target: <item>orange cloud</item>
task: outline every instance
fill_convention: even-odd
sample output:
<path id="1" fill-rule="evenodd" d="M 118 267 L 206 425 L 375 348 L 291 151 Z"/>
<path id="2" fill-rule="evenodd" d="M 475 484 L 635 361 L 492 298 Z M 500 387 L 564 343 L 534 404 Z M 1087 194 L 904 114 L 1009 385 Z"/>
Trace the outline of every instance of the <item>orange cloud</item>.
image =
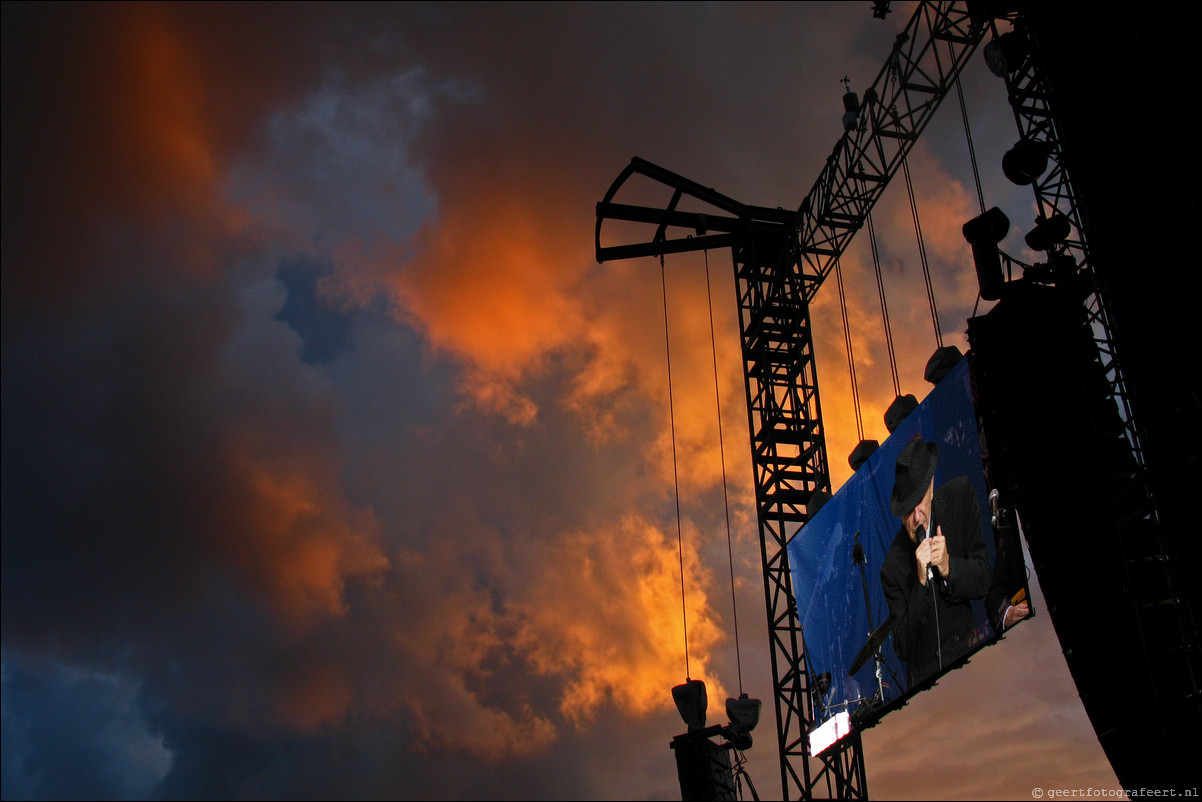
<path id="1" fill-rule="evenodd" d="M 145 160 L 143 168 L 129 177 L 142 183 L 141 191 L 132 193 L 159 204 L 168 199 L 170 206 L 193 206 L 208 200 L 207 191 L 211 189 L 218 177 L 216 157 L 206 116 L 208 96 L 211 91 L 201 65 L 184 42 L 175 22 L 160 7 L 148 6 L 128 18 L 128 27 L 119 33 L 119 52 L 126 57 L 118 64 L 119 80 L 126 92 L 114 114 L 122 123 L 120 134 L 130 137 L 129 148 Z M 165 191 L 178 193 L 175 198 L 164 198 Z M 199 198 L 191 195 L 198 192 L 207 193 Z"/>
<path id="2" fill-rule="evenodd" d="M 671 493 L 675 466 L 687 505 L 721 480 L 704 262 L 700 255 L 667 258 L 676 459 L 673 463 L 658 263 L 648 259 L 593 267 L 591 211 L 561 164 L 532 152 L 542 140 L 508 128 L 512 120 L 471 120 L 477 109 L 449 111 L 422 167 L 436 194 L 436 208 L 416 237 L 399 245 L 382 237 L 347 237 L 332 249 L 338 272 L 322 288 L 355 306 L 383 293 L 398 318 L 421 333 L 431 350 L 461 361 L 464 420 L 479 410 L 523 429 L 536 425 L 540 412 L 532 386 L 556 370 L 567 373 L 568 395 L 555 399 L 573 412 L 596 443 L 619 442 L 637 426 L 630 461 L 645 464 L 662 498 Z M 458 612 L 444 611 L 406 627 L 406 650 L 445 670 L 445 678 L 423 677 L 419 685 L 453 701 L 454 717 L 448 720 L 412 694 L 401 695 L 431 744 L 497 757 L 553 740 L 556 729 L 534 703 L 500 704 L 488 698 L 486 657 L 512 644 L 540 675 L 560 682 L 559 711 L 581 727 L 605 704 L 641 716 L 669 707 L 668 688 L 682 680 L 684 660 L 675 541 L 643 513 L 560 536 L 533 575 L 499 592 L 499 610 L 469 592 L 457 596 Z M 345 579 L 381 571 L 386 559 L 370 545 L 372 527 L 322 495 L 325 484 L 246 456 L 241 459 L 263 514 L 262 535 L 241 552 L 277 608 L 299 625 L 341 614 Z M 843 259 L 867 437 L 884 439 L 883 410 L 893 399 L 871 265 L 861 254 Z M 836 487 L 851 473 L 845 461 L 856 439 L 846 375 L 842 328 L 831 281 L 812 310 L 829 454 Z M 728 470 L 739 452 L 746 477 L 745 400 L 729 253 L 710 256 L 724 419 Z M 901 283 L 895 259 L 890 289 L 904 391 L 922 397 L 921 368 L 933 347 L 916 257 Z M 711 697 L 721 697 L 709 665 L 724 636 L 691 527 L 686 543 L 691 674 L 711 681 Z M 461 555 L 407 554 L 427 572 L 446 580 L 460 570 Z M 511 566 L 497 534 L 477 537 L 498 586 Z M 913 238 L 913 231 L 882 223 L 883 238 Z M 633 409 L 651 410 L 652 420 L 622 418 Z"/>
<path id="3" fill-rule="evenodd" d="M 353 679 L 344 668 L 329 662 L 327 658 L 296 655 L 273 680 L 271 688 L 275 714 L 285 726 L 302 733 L 316 733 L 325 728 L 338 726 L 344 723 L 354 695 Z"/>
<path id="4" fill-rule="evenodd" d="M 516 716 L 495 707 L 481 704 L 477 696 L 465 688 L 461 678 L 451 674 L 429 690 L 434 691 L 426 704 L 414 704 L 410 706 L 420 738 L 419 749 L 463 751 L 479 759 L 491 761 L 537 754 L 545 750 L 557 737 L 556 729 L 548 719 L 527 704 Z"/>
<path id="5" fill-rule="evenodd" d="M 674 533 L 666 533 L 633 514 L 609 528 L 569 533 L 556 543 L 529 589 L 514 605 L 522 623 L 516 640 L 535 672 L 563 678 L 560 712 L 581 727 L 606 705 L 636 716 L 645 716 L 671 708 L 670 688 L 684 680 L 686 665 L 679 556 Z M 723 692 L 720 682 L 709 672 L 710 651 L 724 640 L 724 631 L 708 599 L 712 578 L 697 556 L 697 531 L 691 527 L 684 534 L 685 608 L 687 612 L 689 674 L 708 683 L 710 696 L 718 699 Z"/>
<path id="6" fill-rule="evenodd" d="M 389 565 L 378 544 L 380 524 L 371 512 L 346 504 L 338 477 L 338 461 L 320 440 L 311 441 L 286 432 L 291 423 L 312 426 L 321 418 L 302 408 L 286 409 L 294 403 L 290 395 L 304 391 L 300 385 L 274 388 L 281 397 L 266 396 L 267 407 L 240 411 L 238 417 L 221 425 L 220 466 L 229 485 L 226 494 L 209 499 L 218 542 L 221 559 L 293 632 L 303 632 L 322 620 L 345 616 L 345 585 L 352 577 L 377 577 Z"/>
<path id="7" fill-rule="evenodd" d="M 299 631 L 322 619 L 342 616 L 346 611 L 343 593 L 347 578 L 380 573 L 389 563 L 376 544 L 378 524 L 370 512 L 350 509 L 339 497 L 329 471 L 306 454 L 291 453 L 275 455 L 255 454 L 248 442 L 234 440 L 227 444 L 226 463 L 243 496 L 241 509 L 234 512 L 233 523 L 238 529 L 222 538 L 224 549 L 235 570 L 258 590 L 284 623 Z"/>
<path id="8" fill-rule="evenodd" d="M 574 292 L 587 260 L 587 241 L 581 235 L 583 223 L 558 231 L 559 216 L 546 208 L 555 201 L 538 195 L 527 177 L 510 178 L 501 170 L 492 181 L 463 186 L 461 177 L 441 186 L 437 213 L 407 247 L 408 258 L 393 261 L 394 255 L 381 252 L 376 256 L 388 261 L 366 268 L 381 276 L 401 318 L 424 334 L 433 350 L 453 354 L 471 366 L 462 391 L 481 408 L 521 425 L 530 423 L 537 411 L 531 400 L 517 388 L 520 381 L 545 368 L 549 357 L 577 339 L 587 316 Z M 486 175 L 494 168 L 474 158 L 460 169 L 478 168 Z M 345 281 L 353 282 L 360 266 L 349 263 Z"/>
<path id="9" fill-rule="evenodd" d="M 641 719 L 672 710 L 670 688 L 685 679 L 680 571 L 675 532 L 666 532 L 634 514 L 616 522 L 539 539 L 516 536 L 503 543 L 492 533 L 481 531 L 468 542 L 461 538 L 436 538 L 425 551 L 406 551 L 396 560 L 406 598 L 405 618 L 394 634 L 399 664 L 394 681 L 375 699 L 364 699 L 375 710 L 400 708 L 412 715 L 424 749 L 462 751 L 487 761 L 541 753 L 560 737 L 554 714 L 582 730 L 604 709 Z M 727 639 L 723 624 L 708 600 L 714 581 L 698 555 L 698 530 L 686 520 L 684 535 L 690 674 L 707 682 L 711 699 L 723 698 L 723 684 L 711 671 L 711 652 Z M 474 564 L 491 572 L 487 587 L 480 586 L 465 567 Z"/>

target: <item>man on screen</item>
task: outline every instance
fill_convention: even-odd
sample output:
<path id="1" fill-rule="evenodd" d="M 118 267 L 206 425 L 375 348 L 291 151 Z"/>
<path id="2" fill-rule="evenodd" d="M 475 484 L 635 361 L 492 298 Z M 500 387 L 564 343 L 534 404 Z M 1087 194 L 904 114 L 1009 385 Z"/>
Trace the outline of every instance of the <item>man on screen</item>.
<path id="1" fill-rule="evenodd" d="M 938 446 L 917 437 L 905 446 L 896 462 L 894 487 L 890 499 L 890 511 L 903 522 L 881 567 L 881 583 L 891 614 L 894 647 L 900 659 L 907 661 L 911 688 L 968 653 L 974 622 L 970 600 L 983 599 L 990 585 L 991 575 L 981 531 L 979 507 L 971 484 L 966 477 L 952 479 L 936 490 L 933 479 L 938 459 Z"/>

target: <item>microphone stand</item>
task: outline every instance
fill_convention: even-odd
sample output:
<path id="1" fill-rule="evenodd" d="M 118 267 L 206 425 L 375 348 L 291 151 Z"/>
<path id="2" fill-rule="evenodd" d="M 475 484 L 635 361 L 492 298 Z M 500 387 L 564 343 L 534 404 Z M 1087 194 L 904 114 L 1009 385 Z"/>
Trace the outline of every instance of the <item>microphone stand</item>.
<path id="1" fill-rule="evenodd" d="M 859 568 L 868 619 L 868 638 L 871 639 L 874 633 L 873 623 L 874 619 L 872 615 L 865 570 L 866 562 L 865 554 L 860 541 L 860 532 L 856 531 L 855 536 L 855 543 L 853 549 L 853 565 Z M 884 703 L 884 685 L 882 665 L 883 659 L 880 654 L 879 646 L 874 652 L 875 674 L 877 682 L 877 690 L 874 698 L 877 704 Z"/>
<path id="2" fill-rule="evenodd" d="M 931 595 L 931 601 L 935 619 L 937 658 L 940 672 L 943 668 L 941 634 L 938 610 L 938 595 L 936 588 L 938 574 L 928 562 L 927 570 L 928 580 L 927 585 Z M 926 529 L 920 526 L 918 543 L 927 538 L 930 534 Z"/>

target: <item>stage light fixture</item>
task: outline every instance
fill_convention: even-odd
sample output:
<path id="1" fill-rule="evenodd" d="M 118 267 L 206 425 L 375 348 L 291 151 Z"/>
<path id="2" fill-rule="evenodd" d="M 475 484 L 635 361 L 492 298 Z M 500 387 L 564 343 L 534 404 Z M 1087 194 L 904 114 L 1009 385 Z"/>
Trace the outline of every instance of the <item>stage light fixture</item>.
<path id="1" fill-rule="evenodd" d="M 1002 167 L 1004 175 L 1012 182 L 1023 187 L 1032 183 L 1048 168 L 1049 150 L 1047 143 L 1021 138 L 1002 158 Z"/>
<path id="2" fill-rule="evenodd" d="M 1083 289 L 1075 259 L 1068 253 L 1050 254 L 1046 263 L 1036 263 L 1023 270 L 1023 278 L 1034 283 L 1054 286 L 1069 290 L 1075 294 L 1080 293 Z"/>
<path id="3" fill-rule="evenodd" d="M 842 120 L 843 127 L 847 131 L 854 131 L 858 125 L 860 105 L 858 97 L 855 92 L 848 90 L 843 97 L 843 103 L 845 110 Z"/>
<path id="4" fill-rule="evenodd" d="M 1009 230 L 1010 220 L 998 207 L 994 207 L 964 224 L 962 231 L 966 240 L 971 244 L 981 297 L 986 301 L 1000 300 L 1004 284 L 1004 279 L 998 246 Z"/>
<path id="5" fill-rule="evenodd" d="M 955 346 L 945 346 L 936 349 L 928 361 L 924 371 L 925 380 L 936 385 L 951 371 L 963 356 L 962 352 Z"/>
<path id="6" fill-rule="evenodd" d="M 1029 51 L 1027 40 L 1019 32 L 1007 32 L 990 41 L 984 48 L 984 56 L 988 69 L 996 76 L 1002 78 L 1017 69 Z"/>
<path id="7" fill-rule="evenodd" d="M 685 683 L 672 687 L 672 695 L 678 710 L 687 726 L 689 732 L 704 729 L 708 702 L 705 684 L 699 680 L 687 679 Z"/>
<path id="8" fill-rule="evenodd" d="M 750 699 L 747 693 L 741 693 L 738 699 L 730 698 L 726 699 L 726 711 L 730 721 L 728 728 L 732 742 L 737 749 L 744 751 L 752 746 L 751 732 L 758 724 L 762 703 L 759 699 Z"/>
<path id="9" fill-rule="evenodd" d="M 1071 224 L 1067 217 L 1060 213 L 1055 213 L 1049 218 L 1040 217 L 1036 220 L 1034 229 L 1025 235 L 1025 241 L 1028 247 L 1035 251 L 1049 251 L 1054 246 L 1064 242 L 1071 232 Z"/>
<path id="10" fill-rule="evenodd" d="M 737 699 L 728 698 L 726 702 L 726 710 L 731 723 L 740 725 L 751 731 L 757 726 L 762 705 L 761 700 L 749 698 L 748 694 L 744 692 Z"/>
<path id="11" fill-rule="evenodd" d="M 897 396 L 887 409 L 884 415 L 884 422 L 891 435 L 912 411 L 918 408 L 917 398 L 911 394 Z"/>
<path id="12" fill-rule="evenodd" d="M 866 440 L 860 441 L 850 454 L 849 459 L 849 464 L 853 471 L 858 470 L 871 456 L 879 447 L 879 442 L 875 440 Z"/>

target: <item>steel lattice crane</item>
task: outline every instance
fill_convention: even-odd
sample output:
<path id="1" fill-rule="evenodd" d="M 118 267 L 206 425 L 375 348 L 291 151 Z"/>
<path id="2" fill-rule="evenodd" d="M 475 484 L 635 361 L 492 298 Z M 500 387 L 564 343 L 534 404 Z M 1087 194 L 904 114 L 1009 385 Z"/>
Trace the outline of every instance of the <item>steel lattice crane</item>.
<path id="1" fill-rule="evenodd" d="M 827 160 L 821 174 L 796 210 L 748 205 L 636 157 L 618 176 L 596 208 L 596 255 L 598 262 L 730 247 L 735 268 L 745 385 L 773 681 L 773 695 L 784 798 L 868 798 L 859 732 L 815 759 L 808 755 L 807 729 L 814 720 L 811 690 L 785 546 L 809 519 L 815 494 L 829 494 L 831 487 L 813 347 L 810 303 L 980 43 L 1002 18 L 1022 28 L 1021 12 L 982 11 L 986 4 L 959 2 L 921 2 L 896 40 L 887 60 Z M 1060 163 L 1034 186 L 1040 212 L 1064 214 L 1072 223 L 1072 236 L 1048 255 L 1069 255 L 1089 289 L 1085 301 L 1087 325 L 1104 360 L 1109 403 L 1123 410 L 1124 433 L 1138 464 L 1127 489 L 1141 499 L 1131 509 L 1151 508 L 1137 523 L 1144 530 L 1156 522 L 1137 468 L 1144 460 L 1139 429 L 1127 405 L 1127 389 L 1117 360 L 1105 289 L 1095 277 L 1067 170 Z M 1022 138 L 1041 142 L 1055 161 L 1060 152 L 1047 103 L 1046 78 L 1028 52 L 1021 64 L 1011 64 L 1006 79 Z M 619 204 L 614 199 L 628 180 L 637 175 L 671 189 L 671 200 L 663 208 Z M 602 227 L 607 220 L 651 225 L 653 233 L 642 242 L 602 246 Z M 1193 708 L 1197 707 L 1197 629 L 1183 607 L 1179 629 L 1186 633 L 1188 670 L 1193 672 Z M 1098 718 L 1086 699 L 1086 708 L 1098 728 Z"/>
<path id="2" fill-rule="evenodd" d="M 737 279 L 744 372 L 774 687 L 773 691 L 783 787 L 786 797 L 812 798 L 821 785 L 838 798 L 867 798 L 866 784 L 858 734 L 841 749 L 823 756 L 818 770 L 811 769 L 807 754 L 807 728 L 813 713 L 785 545 L 808 519 L 812 494 L 831 489 L 808 305 L 924 129 L 985 33 L 985 20 L 973 17 L 965 3 L 922 3 L 897 39 L 887 62 L 865 95 L 859 123 L 840 138 L 819 177 L 796 211 L 746 205 L 636 157 L 618 177 L 597 207 L 596 257 L 600 261 L 730 247 Z M 612 201 L 627 180 L 637 174 L 669 187 L 674 193 L 665 209 L 623 205 Z M 654 225 L 654 235 L 643 243 L 602 246 L 602 224 L 608 219 Z M 687 196 L 712 208 L 714 214 L 679 211 L 679 203 Z"/>

